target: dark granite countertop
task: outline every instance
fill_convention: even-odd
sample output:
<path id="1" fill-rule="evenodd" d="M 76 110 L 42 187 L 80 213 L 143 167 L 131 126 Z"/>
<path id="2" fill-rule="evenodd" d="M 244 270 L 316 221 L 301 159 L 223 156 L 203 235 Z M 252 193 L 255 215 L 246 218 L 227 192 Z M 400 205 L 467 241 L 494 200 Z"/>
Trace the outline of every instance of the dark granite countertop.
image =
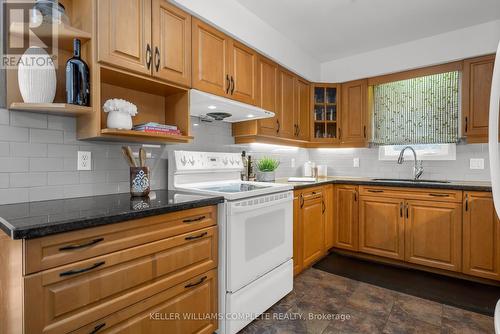
<path id="1" fill-rule="evenodd" d="M 53 234 L 109 224 L 150 216 L 199 207 L 218 204 L 224 201 L 224 197 L 200 195 L 184 192 L 164 190 L 157 190 L 151 193 L 149 198 L 131 198 L 129 193 L 107 195 L 44 201 L 12 204 L 0 205 L 0 228 L 13 239 L 31 239 Z"/>
<path id="2" fill-rule="evenodd" d="M 365 185 L 388 186 L 396 187 L 417 188 L 440 189 L 462 190 L 475 191 L 491 191 L 491 183 L 484 181 L 448 181 L 447 183 L 435 182 L 418 182 L 398 181 L 374 180 L 377 178 L 359 177 L 354 177 L 332 176 L 333 177 L 319 178 L 314 182 L 288 182 L 288 178 L 282 178 L 276 179 L 276 183 L 292 184 L 296 190 L 316 186 L 328 184 L 346 184 Z"/>

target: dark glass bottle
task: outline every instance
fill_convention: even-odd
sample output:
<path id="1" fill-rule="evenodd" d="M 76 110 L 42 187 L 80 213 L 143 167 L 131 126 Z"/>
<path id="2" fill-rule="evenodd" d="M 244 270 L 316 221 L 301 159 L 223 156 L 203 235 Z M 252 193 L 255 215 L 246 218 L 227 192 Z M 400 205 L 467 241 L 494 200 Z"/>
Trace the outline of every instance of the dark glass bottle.
<path id="1" fill-rule="evenodd" d="M 68 60 L 66 64 L 66 91 L 67 103 L 84 106 L 90 106 L 90 92 L 89 69 L 86 63 L 81 58 L 81 43 L 79 39 L 74 39 L 74 52 L 73 57 Z"/>

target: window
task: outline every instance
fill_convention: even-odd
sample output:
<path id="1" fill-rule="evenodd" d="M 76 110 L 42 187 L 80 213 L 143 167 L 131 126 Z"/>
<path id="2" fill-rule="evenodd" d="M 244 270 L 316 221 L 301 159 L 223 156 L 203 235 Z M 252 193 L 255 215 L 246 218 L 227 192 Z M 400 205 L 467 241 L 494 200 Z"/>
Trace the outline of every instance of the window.
<path id="1" fill-rule="evenodd" d="M 422 160 L 456 160 L 456 144 L 419 144 L 415 145 L 409 145 L 414 148 L 417 154 L 417 159 Z M 397 160 L 401 151 L 406 145 L 391 145 L 387 146 L 379 146 L 379 160 Z M 413 154 L 410 150 L 406 150 L 404 156 L 405 160 L 413 160 Z"/>
<path id="2" fill-rule="evenodd" d="M 459 71 L 454 71 L 375 85 L 373 89 L 374 111 L 373 116 L 374 132 L 373 143 L 379 145 L 432 144 L 455 143 L 459 140 Z"/>

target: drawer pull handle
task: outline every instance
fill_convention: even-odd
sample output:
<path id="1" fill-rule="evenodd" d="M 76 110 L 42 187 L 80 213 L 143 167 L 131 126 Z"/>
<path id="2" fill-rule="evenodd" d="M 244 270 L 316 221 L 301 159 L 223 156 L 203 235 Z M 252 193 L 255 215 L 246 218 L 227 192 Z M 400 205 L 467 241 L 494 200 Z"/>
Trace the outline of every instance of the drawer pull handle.
<path id="1" fill-rule="evenodd" d="M 185 286 L 185 288 L 189 288 L 202 284 L 207 278 L 207 276 L 203 276 L 199 281 L 194 283 L 190 283 Z"/>
<path id="2" fill-rule="evenodd" d="M 195 236 L 191 236 L 185 237 L 185 240 L 192 240 L 201 238 L 207 235 L 208 233 L 209 232 L 204 232 L 199 235 Z"/>
<path id="3" fill-rule="evenodd" d="M 435 197 L 448 197 L 451 195 L 447 194 L 441 194 L 431 193 L 428 195 Z"/>
<path id="4" fill-rule="evenodd" d="M 59 248 L 59 251 L 62 251 L 73 250 L 88 247 L 96 244 L 104 240 L 104 238 L 96 238 L 86 243 L 80 244 L 69 245 Z"/>
<path id="5" fill-rule="evenodd" d="M 383 190 L 381 190 L 369 189 L 368 192 L 375 193 L 381 193 L 385 191 Z"/>
<path id="6" fill-rule="evenodd" d="M 96 325 L 94 328 L 89 334 L 94 334 L 96 333 L 104 327 L 106 326 L 106 323 L 103 323 Z"/>
<path id="7" fill-rule="evenodd" d="M 97 268 L 105 264 L 105 261 L 101 261 L 92 265 L 89 267 L 81 269 L 72 270 L 60 273 L 59 276 L 61 277 L 74 275 L 86 272 Z"/>
<path id="8" fill-rule="evenodd" d="M 182 221 L 185 223 L 190 223 L 200 221 L 206 218 L 206 216 L 202 215 L 204 216 L 201 216 L 196 218 L 186 219 Z"/>

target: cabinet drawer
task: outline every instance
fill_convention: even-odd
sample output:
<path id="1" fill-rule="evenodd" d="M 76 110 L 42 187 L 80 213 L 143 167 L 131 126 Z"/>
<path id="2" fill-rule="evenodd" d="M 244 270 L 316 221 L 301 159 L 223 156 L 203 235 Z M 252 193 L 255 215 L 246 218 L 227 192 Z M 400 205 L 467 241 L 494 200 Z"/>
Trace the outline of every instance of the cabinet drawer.
<path id="1" fill-rule="evenodd" d="M 398 198 L 422 200 L 428 200 L 444 202 L 456 202 L 458 203 L 462 201 L 462 191 L 458 190 L 438 189 L 407 188 L 378 186 L 360 186 L 359 191 L 360 195 L 389 197 Z"/>
<path id="2" fill-rule="evenodd" d="M 323 187 L 314 187 L 312 188 L 308 188 L 301 191 L 301 196 L 303 200 L 310 200 L 318 198 L 321 198 L 323 195 L 324 190 Z"/>
<path id="3" fill-rule="evenodd" d="M 71 264 L 28 276 L 24 279 L 25 291 L 24 299 L 26 319 L 25 327 L 27 333 L 64 333 L 74 330 L 165 290 L 171 287 L 217 267 L 217 227 L 214 226 L 169 238 Z"/>
<path id="4" fill-rule="evenodd" d="M 81 328 L 72 333 L 85 334 L 92 333 L 97 329 L 99 333 L 161 333 L 182 334 L 201 333 L 212 334 L 217 328 L 217 320 L 214 316 L 217 312 L 217 287 L 216 270 L 212 270 L 182 283 L 131 306 Z M 183 319 L 194 316 L 198 319 Z"/>
<path id="5" fill-rule="evenodd" d="M 217 210 L 216 206 L 203 207 L 133 220 L 92 228 L 54 235 L 36 239 L 26 240 L 25 245 L 25 275 L 105 254 L 128 248 L 214 225 L 217 221 Z"/>

